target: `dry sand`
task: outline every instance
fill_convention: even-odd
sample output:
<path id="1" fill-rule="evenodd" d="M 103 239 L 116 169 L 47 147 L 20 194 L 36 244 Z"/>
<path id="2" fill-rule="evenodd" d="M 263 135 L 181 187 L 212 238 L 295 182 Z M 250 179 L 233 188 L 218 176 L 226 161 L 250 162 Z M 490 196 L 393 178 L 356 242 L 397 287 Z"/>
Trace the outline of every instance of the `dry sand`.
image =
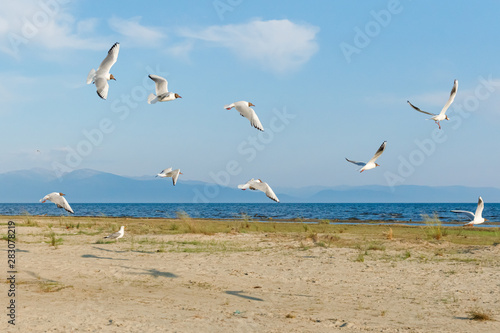
<path id="1" fill-rule="evenodd" d="M 95 244 L 103 235 L 83 235 L 65 236 L 62 244 L 55 248 L 46 243 L 42 228 L 18 228 L 21 243 L 17 245 L 17 313 L 15 329 L 6 323 L 7 284 L 2 288 L 3 312 L 0 331 L 15 332 L 455 332 L 500 332 L 500 246 L 461 246 L 452 255 L 440 250 L 452 244 L 426 242 L 401 250 L 406 245 L 388 241 L 384 250 L 369 250 L 367 256 L 360 249 L 316 246 L 311 239 L 301 239 L 273 234 L 253 233 L 217 234 L 213 235 L 191 234 L 148 236 L 128 234 L 117 243 Z M 473 309 L 488 311 L 495 321 L 470 321 L 468 312 Z M 1 241 L 2 251 L 6 255 L 7 242 Z M 6 234 L 6 226 L 0 226 L 2 234 Z"/>

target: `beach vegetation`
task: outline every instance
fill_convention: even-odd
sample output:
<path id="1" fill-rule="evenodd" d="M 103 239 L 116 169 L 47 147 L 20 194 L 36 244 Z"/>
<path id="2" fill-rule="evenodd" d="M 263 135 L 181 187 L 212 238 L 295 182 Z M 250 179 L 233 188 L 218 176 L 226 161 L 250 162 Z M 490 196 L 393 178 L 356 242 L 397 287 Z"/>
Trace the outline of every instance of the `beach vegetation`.
<path id="1" fill-rule="evenodd" d="M 490 313 L 478 308 L 474 308 L 468 312 L 469 317 L 471 320 L 480 321 L 489 321 L 493 320 L 491 313 Z"/>

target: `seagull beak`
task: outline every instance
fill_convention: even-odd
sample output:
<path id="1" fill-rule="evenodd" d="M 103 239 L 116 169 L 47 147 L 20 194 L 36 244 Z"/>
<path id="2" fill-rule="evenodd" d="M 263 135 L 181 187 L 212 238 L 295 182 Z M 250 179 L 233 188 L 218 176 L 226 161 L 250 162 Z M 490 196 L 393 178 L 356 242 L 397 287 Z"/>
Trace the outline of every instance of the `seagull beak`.
<path id="1" fill-rule="evenodd" d="M 65 196 L 65 194 L 61 193 L 58 194 L 61 196 Z"/>
<path id="2" fill-rule="evenodd" d="M 488 220 L 488 219 L 484 219 L 485 222 L 490 220 Z"/>
<path id="3" fill-rule="evenodd" d="M 375 164 L 377 167 L 380 166 L 379 164 L 375 163 Z"/>
<path id="4" fill-rule="evenodd" d="M 256 106 L 250 102 L 249 101 L 249 106 Z"/>
<path id="5" fill-rule="evenodd" d="M 182 174 L 184 173 L 180 172 L 181 175 L 184 175 Z"/>
<path id="6" fill-rule="evenodd" d="M 116 78 L 111 74 L 110 75 L 110 79 L 115 80 L 116 82 Z"/>

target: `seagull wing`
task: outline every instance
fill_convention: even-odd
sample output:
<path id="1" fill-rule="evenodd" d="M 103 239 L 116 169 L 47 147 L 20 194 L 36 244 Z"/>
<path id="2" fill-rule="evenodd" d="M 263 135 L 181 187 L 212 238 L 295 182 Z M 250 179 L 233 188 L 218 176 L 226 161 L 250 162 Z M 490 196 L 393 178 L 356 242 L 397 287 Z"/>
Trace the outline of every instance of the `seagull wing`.
<path id="1" fill-rule="evenodd" d="M 354 164 L 362 167 L 366 165 L 366 163 L 365 162 L 361 162 L 350 160 L 346 158 L 345 158 L 347 161 Z"/>
<path id="2" fill-rule="evenodd" d="M 380 156 L 384 151 L 386 146 L 387 141 L 384 141 L 379 148 L 375 154 L 372 158 L 368 163 L 373 162 L 375 162 Z"/>
<path id="3" fill-rule="evenodd" d="M 107 99 L 109 89 L 109 85 L 106 78 L 102 76 L 100 76 L 95 79 L 95 85 L 97 90 L 97 94 L 103 99 Z"/>
<path id="4" fill-rule="evenodd" d="M 112 66 L 116 63 L 119 51 L 120 45 L 119 43 L 115 43 L 110 49 L 107 56 L 106 57 L 102 62 L 99 67 L 97 71 L 97 75 L 105 74 L 109 73 L 110 70 Z"/>
<path id="5" fill-rule="evenodd" d="M 252 188 L 258 190 L 259 190 L 265 193 L 267 197 L 277 202 L 279 202 L 279 200 L 278 198 L 272 189 L 268 184 L 264 182 L 254 181 L 250 186 L 251 190 Z"/>
<path id="6" fill-rule="evenodd" d="M 468 211 L 458 210 L 451 210 L 451 212 L 464 214 L 465 215 L 471 220 L 474 220 L 475 216 L 474 213 Z"/>
<path id="7" fill-rule="evenodd" d="M 247 183 L 239 185 L 238 186 L 239 189 L 245 190 L 250 188 L 250 184 L 256 181 L 254 179 L 253 177 L 252 179 L 250 179 Z"/>
<path id="8" fill-rule="evenodd" d="M 458 80 L 455 80 L 454 83 L 453 87 L 451 91 L 449 99 L 441 111 L 440 114 L 445 114 L 450 105 L 452 104 L 457 93 L 458 85 Z"/>
<path id="9" fill-rule="evenodd" d="M 238 188 L 244 190 L 249 189 L 250 187 L 249 183 L 244 183 L 246 184 L 242 184 L 238 185 Z"/>
<path id="10" fill-rule="evenodd" d="M 175 187 L 178 177 L 179 177 L 180 169 L 175 169 L 177 170 L 172 171 L 172 178 L 173 184 Z"/>
<path id="11" fill-rule="evenodd" d="M 252 126 L 256 128 L 261 131 L 265 131 L 257 115 L 253 109 L 247 105 L 243 105 L 240 103 L 234 103 L 237 110 L 241 115 L 249 120 Z"/>
<path id="12" fill-rule="evenodd" d="M 482 213 L 484 208 L 484 202 L 482 198 L 480 197 L 479 196 L 477 208 L 475 213 L 475 217 L 480 218 L 482 217 Z"/>
<path id="13" fill-rule="evenodd" d="M 149 77 L 149 78 L 155 82 L 156 90 L 156 95 L 158 96 L 168 93 L 168 81 L 164 78 L 157 75 L 150 74 Z"/>
<path id="14" fill-rule="evenodd" d="M 74 212 L 65 198 L 59 195 L 54 195 L 49 198 L 49 200 L 56 204 L 58 208 L 62 208 L 71 213 L 74 214 Z"/>
<path id="15" fill-rule="evenodd" d="M 167 173 L 172 171 L 172 167 L 165 169 L 160 172 L 160 174 L 167 174 Z"/>
<path id="16" fill-rule="evenodd" d="M 108 238 L 113 239 L 118 238 L 121 234 L 120 232 L 117 232 L 113 233 L 109 235 L 104 237 L 104 238 Z"/>
<path id="17" fill-rule="evenodd" d="M 422 113 L 430 115 L 435 116 L 435 114 L 425 111 L 422 110 L 412 104 L 408 101 L 406 102 L 414 109 Z"/>

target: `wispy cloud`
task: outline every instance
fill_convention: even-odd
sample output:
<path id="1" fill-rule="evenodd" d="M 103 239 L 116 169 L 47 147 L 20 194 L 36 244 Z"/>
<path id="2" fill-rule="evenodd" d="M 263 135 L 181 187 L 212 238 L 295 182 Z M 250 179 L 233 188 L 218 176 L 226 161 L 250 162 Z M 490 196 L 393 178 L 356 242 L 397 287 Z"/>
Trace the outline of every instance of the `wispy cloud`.
<path id="1" fill-rule="evenodd" d="M 127 38 L 126 42 L 130 44 L 137 45 L 146 46 L 157 47 L 161 46 L 161 42 L 166 36 L 160 28 L 152 27 L 147 27 L 140 24 L 141 17 L 135 17 L 128 19 L 124 19 L 116 17 L 111 17 L 108 21 L 110 28 L 120 34 Z"/>
<path id="2" fill-rule="evenodd" d="M 0 13 L 0 52 L 15 56 L 24 48 L 30 45 L 40 45 L 45 48 L 53 49 L 62 48 L 85 49 L 99 49 L 103 47 L 100 41 L 102 37 L 92 37 L 84 38 L 79 35 L 81 27 L 86 25 L 86 33 L 90 29 L 89 20 L 76 20 L 74 16 L 69 13 L 69 9 L 67 1 L 48 1 L 26 0 L 19 0 L 17 1 L 9 1 L 2 4 L 2 10 Z"/>
<path id="3" fill-rule="evenodd" d="M 318 27 L 306 24 L 298 24 L 285 19 L 264 21 L 257 19 L 244 24 L 232 25 L 212 26 L 196 31 L 188 29 L 181 30 L 181 35 L 192 39 L 201 40 L 213 45 L 229 49 L 240 58 L 249 61 L 258 63 L 263 67 L 274 72 L 281 73 L 297 69 L 309 60 L 319 49 L 316 36 L 319 31 Z"/>

